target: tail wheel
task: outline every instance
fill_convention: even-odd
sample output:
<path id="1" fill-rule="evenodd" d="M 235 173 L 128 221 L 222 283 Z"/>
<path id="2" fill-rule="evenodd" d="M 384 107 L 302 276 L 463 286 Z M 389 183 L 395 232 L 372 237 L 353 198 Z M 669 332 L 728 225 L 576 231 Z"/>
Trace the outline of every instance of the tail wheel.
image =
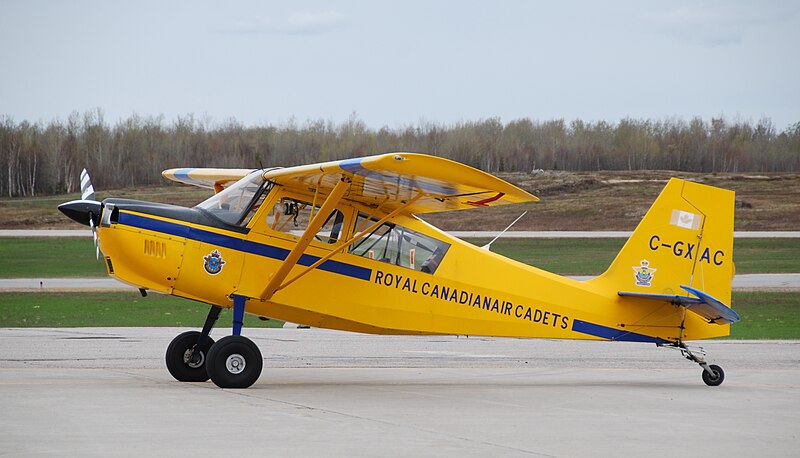
<path id="1" fill-rule="evenodd" d="M 720 366 L 714 365 L 709 365 L 709 367 L 715 375 L 713 377 L 707 370 L 703 370 L 702 374 L 702 378 L 705 384 L 709 386 L 719 386 L 724 380 L 725 376 L 724 372 Z"/>
<path id="2" fill-rule="evenodd" d="M 263 364 L 262 356 L 257 346 L 247 337 L 233 335 L 222 338 L 212 346 L 208 354 L 208 360 L 206 364 L 206 368 L 208 375 L 215 384 L 221 388 L 246 388 L 255 383 L 260 376 Z"/>
<path id="3" fill-rule="evenodd" d="M 205 366 L 210 349 L 215 342 L 210 336 L 205 339 L 201 349 L 195 349 L 196 344 L 201 333 L 197 331 L 187 331 L 175 337 L 169 345 L 166 352 L 166 365 L 171 375 L 177 380 L 183 382 L 203 382 L 208 381 L 209 377 Z"/>

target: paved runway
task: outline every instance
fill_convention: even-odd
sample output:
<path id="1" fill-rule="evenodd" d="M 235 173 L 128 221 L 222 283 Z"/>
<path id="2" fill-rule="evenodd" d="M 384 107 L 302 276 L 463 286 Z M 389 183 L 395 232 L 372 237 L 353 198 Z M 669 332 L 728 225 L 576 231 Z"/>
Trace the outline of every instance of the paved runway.
<path id="1" fill-rule="evenodd" d="M 113 278 L 101 278 L 34 278 L 0 279 L 0 291 L 21 291 L 25 292 L 36 291 L 105 291 L 136 290 L 131 286 L 123 283 Z M 733 290 L 765 290 L 800 291 L 800 274 L 745 274 L 736 276 L 733 281 Z M 581 280 L 589 280 L 592 276 L 574 276 L 570 278 Z"/>
<path id="2" fill-rule="evenodd" d="M 444 337 L 392 337 L 357 335 L 316 329 L 250 329 L 245 332 L 262 348 L 265 369 L 258 383 L 246 390 L 220 390 L 210 383 L 179 383 L 172 380 L 163 365 L 164 348 L 181 329 L 157 328 L 0 329 L 0 391 L 3 396 L 3 413 L 0 417 L 0 452 L 9 456 L 482 456 L 796 456 L 800 446 L 800 342 L 706 342 L 711 361 L 724 367 L 728 376 L 722 387 L 705 387 L 700 378 L 700 369 L 674 351 L 645 344 Z M 226 329 L 218 329 L 214 336 L 226 335 Z"/>

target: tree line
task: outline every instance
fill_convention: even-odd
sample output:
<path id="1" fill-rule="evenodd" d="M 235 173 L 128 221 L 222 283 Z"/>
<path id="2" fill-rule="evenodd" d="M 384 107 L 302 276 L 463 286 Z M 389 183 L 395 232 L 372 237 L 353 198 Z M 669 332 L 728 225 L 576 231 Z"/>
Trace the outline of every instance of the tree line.
<path id="1" fill-rule="evenodd" d="M 539 121 L 523 118 L 504 123 L 498 118 L 442 124 L 428 121 L 396 128 L 371 129 L 354 114 L 341 123 L 314 119 L 298 124 L 294 119 L 280 125 L 245 126 L 233 119 L 218 124 L 189 115 L 167 123 L 163 117 L 131 116 L 112 125 L 106 122 L 100 109 L 46 122 L 15 121 L 9 117 L 0 117 L 0 195 L 15 197 L 75 192 L 78 188 L 81 168 L 88 168 L 96 188 L 105 189 L 163 183 L 160 171 L 175 167 L 216 167 L 257 168 L 262 166 L 287 166 L 347 158 L 393 151 L 421 152 L 449 158 L 489 172 L 548 170 L 588 171 L 597 170 L 638 170 L 661 169 L 695 172 L 795 172 L 800 170 L 800 121 L 779 132 L 769 119 L 731 122 L 719 117 L 707 121 L 700 118 L 658 120 L 623 119 L 617 123 L 555 120 Z"/>

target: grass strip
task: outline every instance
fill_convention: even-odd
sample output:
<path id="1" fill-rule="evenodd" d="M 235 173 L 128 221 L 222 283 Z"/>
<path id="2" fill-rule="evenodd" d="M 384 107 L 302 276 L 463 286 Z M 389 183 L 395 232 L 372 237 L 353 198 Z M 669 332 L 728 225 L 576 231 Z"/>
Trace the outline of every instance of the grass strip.
<path id="1" fill-rule="evenodd" d="M 624 244 L 624 239 L 501 239 L 492 244 L 491 251 L 515 260 L 544 270 L 562 275 L 597 275 L 606 270 Z M 492 239 L 466 239 L 471 243 L 481 247 Z"/>
<path id="2" fill-rule="evenodd" d="M 0 327 L 90 327 L 179 326 L 191 328 L 200 328 L 208 311 L 208 305 L 176 297 L 152 294 L 143 299 L 137 292 L 47 293 L 0 293 Z M 800 293 L 752 292 L 736 292 L 733 296 L 734 307 L 743 319 L 731 327 L 731 339 L 800 339 Z M 283 322 L 273 320 L 263 321 L 253 316 L 245 315 L 245 327 L 281 327 Z M 229 323 L 231 318 L 229 310 L 224 310 L 219 323 Z"/>
<path id="3" fill-rule="evenodd" d="M 76 293 L 41 292 L 43 293 L 0 293 L 0 327 L 174 327 L 201 328 L 209 310 L 209 305 L 177 297 L 158 294 L 150 294 L 146 297 L 141 297 L 138 292 L 98 292 Z M 284 322 L 275 320 L 264 321 L 252 315 L 245 315 L 244 327 L 281 327 Z M 231 311 L 225 308 L 220 315 L 219 324 L 227 326 L 231 321 Z"/>
<path id="4" fill-rule="evenodd" d="M 607 269 L 627 239 L 608 238 L 588 239 L 584 238 L 578 239 L 507 239 L 501 239 L 492 244 L 492 251 L 529 265 L 562 275 L 599 275 Z M 734 261 L 737 274 L 770 273 L 800 273 L 800 239 L 740 239 L 734 241 Z M 491 239 L 466 239 L 479 247 L 487 243 Z"/>
<path id="5" fill-rule="evenodd" d="M 5 265 L 1 277 L 6 278 L 98 277 L 106 276 L 105 265 L 95 259 L 94 248 L 91 238 L 0 238 L 0 249 Z M 608 267 L 625 242 L 625 239 L 500 239 L 491 246 L 493 251 L 521 262 L 563 275 L 598 275 Z M 800 273 L 800 239 L 740 239 L 735 242 L 734 257 L 738 274 L 757 273 Z M 481 246 L 489 241 L 488 239 L 469 239 L 471 243 Z"/>
<path id="6" fill-rule="evenodd" d="M 66 277 L 102 277 L 107 275 L 104 263 L 96 259 L 92 237 L 80 238 L 42 238 L 0 238 L 0 252 L 5 263 L 5 267 L 0 275 L 4 278 L 43 278 Z"/>
<path id="7" fill-rule="evenodd" d="M 731 335 L 727 338 L 744 340 L 753 339 L 800 339 L 800 293 L 760 292 L 734 292 L 732 300 L 733 307 L 741 317 L 741 321 L 731 325 Z"/>

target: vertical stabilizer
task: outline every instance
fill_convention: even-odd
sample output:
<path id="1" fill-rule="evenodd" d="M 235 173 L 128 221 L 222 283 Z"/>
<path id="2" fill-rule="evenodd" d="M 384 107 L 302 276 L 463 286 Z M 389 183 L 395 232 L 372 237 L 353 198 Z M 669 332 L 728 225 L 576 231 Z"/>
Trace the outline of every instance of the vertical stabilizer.
<path id="1" fill-rule="evenodd" d="M 687 294 L 679 285 L 687 285 L 712 296 L 726 304 L 730 304 L 731 284 L 734 272 L 733 252 L 734 192 L 672 177 L 606 272 L 591 282 L 614 291 L 626 291 L 651 294 Z"/>

